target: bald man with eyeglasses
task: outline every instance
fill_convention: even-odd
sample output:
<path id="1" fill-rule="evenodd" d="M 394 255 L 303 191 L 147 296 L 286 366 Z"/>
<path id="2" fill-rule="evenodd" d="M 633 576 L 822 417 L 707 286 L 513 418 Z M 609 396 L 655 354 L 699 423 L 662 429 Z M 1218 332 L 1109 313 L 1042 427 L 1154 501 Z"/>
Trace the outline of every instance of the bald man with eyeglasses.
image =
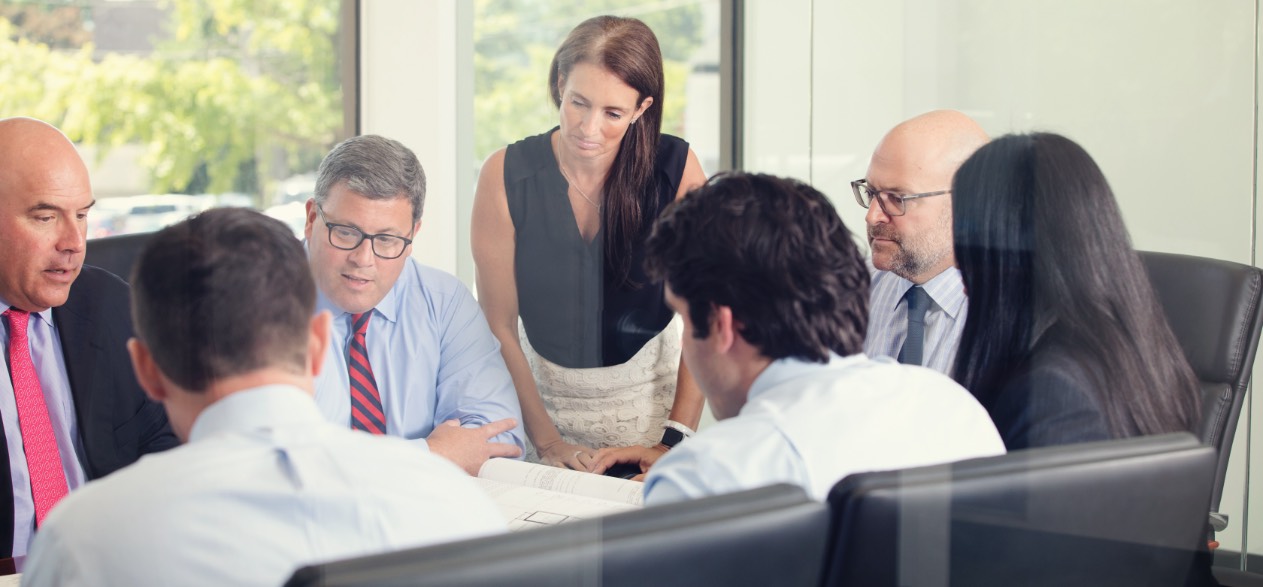
<path id="1" fill-rule="evenodd" d="M 956 169 L 989 139 L 979 124 L 957 111 L 937 110 L 907 120 L 888 132 L 875 149 L 865 178 L 851 182 L 857 202 L 868 210 L 865 219 L 873 269 L 870 305 L 870 324 L 864 351 L 871 356 L 891 356 L 906 364 L 922 365 L 950 375 L 967 309 L 964 287 L 953 255 L 951 182 Z"/>

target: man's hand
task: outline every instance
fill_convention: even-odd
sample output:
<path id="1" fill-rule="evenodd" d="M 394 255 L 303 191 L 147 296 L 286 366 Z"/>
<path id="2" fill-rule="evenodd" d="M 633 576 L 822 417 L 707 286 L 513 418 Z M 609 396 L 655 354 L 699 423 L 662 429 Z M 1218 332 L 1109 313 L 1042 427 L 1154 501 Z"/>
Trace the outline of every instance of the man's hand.
<path id="1" fill-rule="evenodd" d="M 536 446 L 541 463 L 560 468 L 567 468 L 580 471 L 589 471 L 589 466 L 596 451 L 591 448 L 566 442 L 558 437 L 556 441 L 543 446 Z"/>
<path id="2" fill-rule="evenodd" d="M 659 458 L 669 450 L 665 445 L 659 444 L 652 447 L 635 446 L 616 448 L 606 448 L 598 451 L 589 468 L 590 473 L 602 474 L 611 467 L 617 464 L 624 463 L 638 464 L 642 473 L 631 480 L 642 481 L 645 474 Z"/>
<path id="3" fill-rule="evenodd" d="M 430 451 L 446 458 L 459 466 L 472 476 L 476 476 L 480 468 L 491 457 L 517 457 L 521 455 L 521 449 L 514 444 L 490 442 L 490 439 L 517 426 L 516 421 L 510 417 L 475 428 L 461 428 L 459 420 L 448 420 L 435 427 L 427 441 Z"/>

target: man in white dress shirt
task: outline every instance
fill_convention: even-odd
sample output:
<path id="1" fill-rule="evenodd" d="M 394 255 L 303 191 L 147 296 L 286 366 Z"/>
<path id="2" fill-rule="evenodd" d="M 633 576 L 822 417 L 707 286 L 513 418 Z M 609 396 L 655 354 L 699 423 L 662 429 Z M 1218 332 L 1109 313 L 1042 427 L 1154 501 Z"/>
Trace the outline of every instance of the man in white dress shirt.
<path id="1" fill-rule="evenodd" d="M 324 420 L 312 398 L 314 375 L 320 371 L 328 345 L 331 317 L 326 311 L 313 316 L 316 295 L 304 248 L 283 223 L 247 209 L 213 209 L 157 233 L 141 253 L 133 280 L 133 312 L 137 336 L 128 343 L 133 365 L 145 393 L 165 406 L 175 432 L 186 444 L 137 463 L 71 494 L 56 506 L 37 533 L 23 578 L 23 585 L 280 585 L 300 565 L 503 531 L 505 525 L 494 504 L 456 465 L 400 438 L 371 436 Z"/>
<path id="2" fill-rule="evenodd" d="M 865 178 L 851 183 L 858 202 L 867 208 L 866 223 L 873 265 L 870 326 L 864 349 L 869 355 L 896 357 L 900 362 L 923 365 L 950 375 L 967 313 L 966 295 L 953 255 L 951 183 L 955 170 L 989 138 L 977 123 L 960 112 L 943 110 L 922 114 L 898 125 L 885 136 L 875 150 Z"/>
<path id="3" fill-rule="evenodd" d="M 645 487 L 646 503 L 651 505 L 787 482 L 802 486 L 816 499 L 823 499 L 835 483 L 850 473 L 906 468 L 1004 453 L 1004 446 L 988 414 L 968 392 L 945 375 L 923 367 L 899 364 L 888 358 L 869 359 L 862 351 L 868 315 L 869 272 L 850 233 L 823 194 L 800 182 L 763 175 L 720 175 L 669 208 L 658 221 L 647 243 L 647 265 L 653 278 L 665 279 L 666 303 L 684 318 L 683 356 L 719 422 L 671 449 L 649 469 Z"/>

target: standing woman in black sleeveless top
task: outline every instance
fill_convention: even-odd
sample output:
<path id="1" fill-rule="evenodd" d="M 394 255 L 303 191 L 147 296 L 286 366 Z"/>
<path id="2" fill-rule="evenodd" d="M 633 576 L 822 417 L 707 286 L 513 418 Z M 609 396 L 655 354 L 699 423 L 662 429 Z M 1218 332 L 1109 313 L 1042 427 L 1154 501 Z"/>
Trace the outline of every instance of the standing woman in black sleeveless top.
<path id="1" fill-rule="evenodd" d="M 654 220 L 667 204 L 706 181 L 697 157 L 681 139 L 661 134 L 663 103 L 663 63 L 657 39 L 649 28 L 636 19 L 602 16 L 585 21 L 570 33 L 553 58 L 549 75 L 550 90 L 560 115 L 560 126 L 492 153 L 482 168 L 476 192 L 471 233 L 480 302 L 515 382 L 528 435 L 540 462 L 580 470 L 592 470 L 599 448 L 625 448 L 619 455 L 648 464 L 697 426 L 704 399 L 679 358 L 681 331 L 662 298 L 662 288 L 643 273 L 643 245 Z"/>

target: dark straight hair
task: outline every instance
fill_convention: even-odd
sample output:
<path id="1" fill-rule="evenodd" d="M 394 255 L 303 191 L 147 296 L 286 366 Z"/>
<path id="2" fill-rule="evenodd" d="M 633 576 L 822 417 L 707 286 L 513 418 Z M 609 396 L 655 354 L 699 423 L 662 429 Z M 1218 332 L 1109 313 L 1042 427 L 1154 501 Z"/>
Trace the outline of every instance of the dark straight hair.
<path id="1" fill-rule="evenodd" d="M 560 82 L 578 63 L 590 63 L 604 68 L 638 92 L 637 106 L 650 96 L 653 104 L 626 131 L 605 184 L 606 202 L 602 207 L 606 269 L 616 276 L 615 283 L 625 283 L 629 275 L 633 249 L 643 245 L 635 240 L 659 213 L 654 173 L 662 121 L 664 90 L 663 61 L 658 41 L 650 28 L 637 19 L 611 16 L 598 16 L 585 21 L 572 30 L 557 51 L 550 66 L 549 81 L 552 100 L 559 109 L 561 104 Z"/>
<path id="2" fill-rule="evenodd" d="M 1064 349 L 1091 379 L 1092 390 L 1111 434 L 1118 437 L 1193 429 L 1199 421 L 1200 393 L 1199 383 L 1169 327 L 1140 258 L 1132 246 L 1114 195 L 1100 169 L 1084 149 L 1064 136 L 1047 133 L 1002 136 L 983 147 L 961 166 L 952 182 L 955 254 L 969 298 L 969 309 L 955 365 L 954 377 L 990 409 L 1007 380 L 1030 364 L 1037 345 L 1049 341 Z"/>

